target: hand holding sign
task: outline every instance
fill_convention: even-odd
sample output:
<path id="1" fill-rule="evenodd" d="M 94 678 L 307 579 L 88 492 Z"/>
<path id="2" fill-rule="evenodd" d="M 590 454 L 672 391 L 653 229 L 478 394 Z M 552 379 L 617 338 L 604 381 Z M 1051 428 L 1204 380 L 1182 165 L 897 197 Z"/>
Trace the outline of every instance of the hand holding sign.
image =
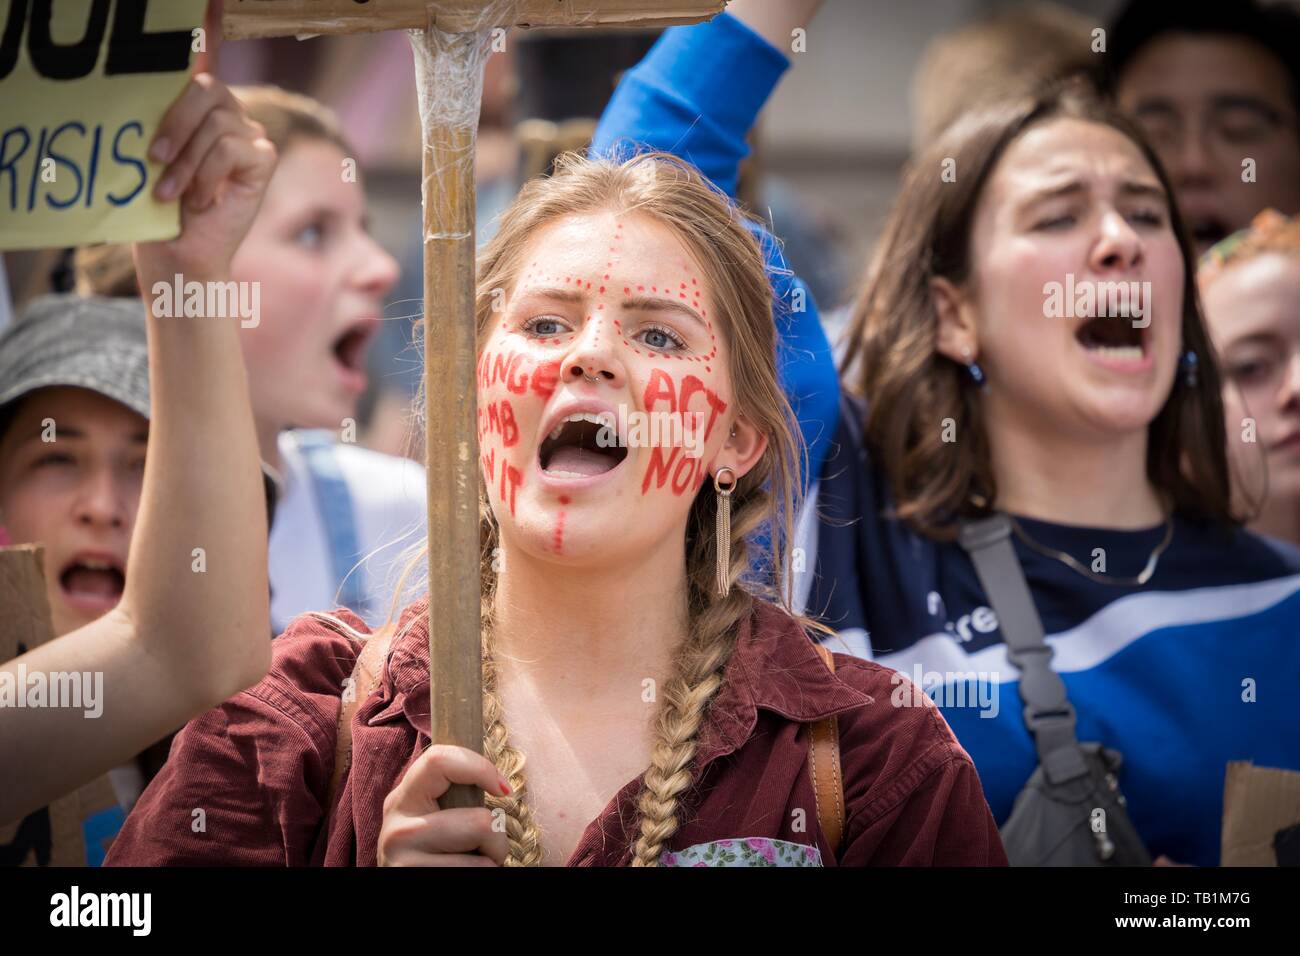
<path id="1" fill-rule="evenodd" d="M 206 0 L 100 0 L 79 3 L 0 0 L 0 248 L 33 248 L 175 236 L 178 210 L 150 196 L 159 168 L 145 154 L 159 116 L 186 83 L 191 54 L 208 50 L 219 33 L 214 13 L 205 32 L 198 31 Z"/>
<path id="2" fill-rule="evenodd" d="M 276 153 L 260 125 L 247 117 L 241 104 L 223 84 L 210 74 L 196 74 L 167 112 L 150 147 L 150 157 L 167 165 L 153 192 L 160 201 L 181 200 L 181 236 L 171 241 L 137 244 L 136 257 L 142 283 L 147 277 L 181 275 L 207 279 L 223 277 L 229 273 L 230 261 L 252 222 L 275 167 Z"/>

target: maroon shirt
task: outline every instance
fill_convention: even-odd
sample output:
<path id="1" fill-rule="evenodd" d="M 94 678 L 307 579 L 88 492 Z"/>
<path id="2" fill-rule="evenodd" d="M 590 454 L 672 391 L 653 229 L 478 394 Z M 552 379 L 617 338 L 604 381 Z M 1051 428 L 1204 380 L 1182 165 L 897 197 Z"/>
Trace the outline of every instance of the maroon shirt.
<path id="1" fill-rule="evenodd" d="M 825 865 L 1005 865 L 1007 860 L 974 766 L 934 705 L 893 706 L 891 696 L 906 679 L 890 669 L 855 657 L 835 654 L 836 674 L 830 673 L 797 623 L 773 606 L 757 601 L 754 614 L 740 625 L 737 645 L 701 730 L 690 797 L 678 813 L 683 825 L 666 846 L 673 851 L 724 838 L 764 837 L 817 846 Z M 385 798 L 430 740 L 426 599 L 406 609 L 401 623 L 418 613 L 420 620 L 392 644 L 380 684 L 354 714 L 352 765 L 336 796 L 336 813 L 325 807 L 334 760 L 341 692 L 362 644 L 314 618 L 299 617 L 275 643 L 273 668 L 264 680 L 190 723 L 176 738 L 169 760 L 133 810 L 108 854 L 108 865 L 234 864 L 239 865 L 374 865 Z M 807 767 L 810 723 L 838 714 L 846 814 L 839 854 L 833 855 L 817 821 L 813 787 Z M 568 862 L 570 866 L 626 866 L 637 831 L 638 779 L 629 781 L 588 826 Z M 335 614 L 363 633 L 366 625 L 344 609 Z M 195 832 L 198 808 L 205 812 L 203 832 Z"/>

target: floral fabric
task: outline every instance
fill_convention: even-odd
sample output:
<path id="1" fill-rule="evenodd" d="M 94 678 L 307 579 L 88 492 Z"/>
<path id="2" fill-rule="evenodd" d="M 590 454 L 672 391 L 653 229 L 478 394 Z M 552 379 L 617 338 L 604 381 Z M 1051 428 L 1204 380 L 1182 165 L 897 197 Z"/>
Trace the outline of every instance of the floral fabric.
<path id="1" fill-rule="evenodd" d="M 820 852 L 816 847 L 777 839 L 755 838 L 718 840 L 694 845 L 677 852 L 667 852 L 661 855 L 659 862 L 661 866 L 695 867 L 822 867 Z"/>

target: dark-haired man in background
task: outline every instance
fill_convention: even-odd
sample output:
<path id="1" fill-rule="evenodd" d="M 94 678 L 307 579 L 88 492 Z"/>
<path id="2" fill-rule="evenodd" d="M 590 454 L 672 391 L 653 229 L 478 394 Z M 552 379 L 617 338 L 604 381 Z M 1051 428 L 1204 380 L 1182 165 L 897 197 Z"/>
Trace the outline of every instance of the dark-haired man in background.
<path id="1" fill-rule="evenodd" d="M 1177 201 L 1200 253 L 1225 236 L 1248 225 L 1256 213 L 1269 206 L 1291 215 L 1300 212 L 1300 10 L 1289 4 L 1262 5 L 1255 0 L 1168 2 L 1161 0 L 1131 0 L 1120 11 L 1108 31 L 1107 82 L 1119 105 L 1143 126 L 1173 178 Z"/>

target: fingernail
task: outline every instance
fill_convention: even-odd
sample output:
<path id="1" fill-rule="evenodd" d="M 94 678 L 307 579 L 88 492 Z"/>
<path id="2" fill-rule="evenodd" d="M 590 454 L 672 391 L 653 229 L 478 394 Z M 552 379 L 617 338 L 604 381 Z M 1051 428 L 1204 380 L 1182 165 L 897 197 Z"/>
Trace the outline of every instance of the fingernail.
<path id="1" fill-rule="evenodd" d="M 172 147 L 170 142 L 166 137 L 162 137 L 155 140 L 150 150 L 150 157 L 156 161 L 165 163 L 170 160 Z"/>
<path id="2" fill-rule="evenodd" d="M 156 192 L 159 199 L 164 200 L 170 200 L 173 196 L 176 185 L 174 180 L 169 177 L 162 180 L 158 185 Z"/>
<path id="3" fill-rule="evenodd" d="M 511 791 L 508 783 L 504 777 L 499 777 L 499 785 L 502 796 L 509 795 Z"/>

